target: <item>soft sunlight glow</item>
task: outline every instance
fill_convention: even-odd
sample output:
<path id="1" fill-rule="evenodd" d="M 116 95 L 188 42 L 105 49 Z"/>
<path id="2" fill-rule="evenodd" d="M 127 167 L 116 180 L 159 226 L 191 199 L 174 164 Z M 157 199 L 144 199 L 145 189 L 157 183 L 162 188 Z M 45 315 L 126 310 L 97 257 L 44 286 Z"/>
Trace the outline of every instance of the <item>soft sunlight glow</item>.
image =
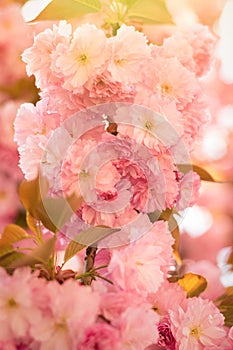
<path id="1" fill-rule="evenodd" d="M 220 19 L 219 26 L 221 39 L 219 44 L 218 51 L 218 55 L 219 57 L 223 62 L 221 73 L 222 73 L 222 77 L 226 82 L 233 83 L 233 27 L 233 22 L 232 18 L 233 10 L 233 0 L 229 0 L 224 9 L 224 10 Z"/>
<path id="2" fill-rule="evenodd" d="M 218 120 L 220 124 L 221 125 L 229 130 L 233 131 L 233 105 L 228 105 L 221 109 L 221 110 L 218 116 Z M 232 97 L 233 99 L 233 96 Z"/>
<path id="3" fill-rule="evenodd" d="M 226 136 L 226 132 L 222 129 L 222 130 L 218 128 L 211 128 L 207 131 L 206 132 L 205 137 L 203 140 L 203 147 L 202 149 L 204 153 L 208 158 L 212 160 L 216 160 L 220 159 L 226 154 L 227 150 Z"/>
<path id="4" fill-rule="evenodd" d="M 25 21 L 28 22 L 34 20 L 42 11 L 52 0 L 31 0 L 26 3 L 25 4 L 22 9 L 22 14 Z"/>
<path id="5" fill-rule="evenodd" d="M 192 237 L 197 237 L 202 235 L 207 232 L 212 225 L 213 223 L 213 219 L 211 214 L 206 208 L 198 206 L 193 206 L 195 207 L 190 208 L 185 211 L 184 218 L 180 225 L 181 232 L 186 232 Z"/>

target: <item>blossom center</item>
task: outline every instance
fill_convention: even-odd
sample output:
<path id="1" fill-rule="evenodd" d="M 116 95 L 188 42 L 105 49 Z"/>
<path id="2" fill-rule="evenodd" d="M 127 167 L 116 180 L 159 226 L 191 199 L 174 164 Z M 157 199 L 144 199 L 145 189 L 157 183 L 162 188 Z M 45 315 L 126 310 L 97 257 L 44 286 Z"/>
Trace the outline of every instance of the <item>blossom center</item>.
<path id="1" fill-rule="evenodd" d="M 8 306 L 11 308 L 17 307 L 17 305 L 16 301 L 12 298 L 11 297 L 8 301 Z"/>
<path id="2" fill-rule="evenodd" d="M 87 62 L 87 55 L 85 54 L 81 54 L 78 59 L 80 63 L 81 62 L 84 66 Z"/>
<path id="3" fill-rule="evenodd" d="M 152 130 L 153 126 L 153 123 L 151 121 L 147 120 L 145 123 L 145 128 L 148 130 Z"/>
<path id="4" fill-rule="evenodd" d="M 172 89 L 168 84 L 165 83 L 161 85 L 161 89 L 162 93 L 170 93 Z"/>
<path id="5" fill-rule="evenodd" d="M 195 338 L 199 338 L 200 336 L 200 331 L 198 326 L 196 326 L 192 328 L 190 332 L 190 335 L 194 336 Z"/>
<path id="6" fill-rule="evenodd" d="M 79 175 L 82 179 L 88 179 L 89 175 L 90 175 L 88 171 L 84 170 L 82 170 Z"/>
<path id="7" fill-rule="evenodd" d="M 67 330 L 67 326 L 66 321 L 62 319 L 60 322 L 55 323 L 55 329 L 58 331 L 65 331 Z"/>
<path id="8" fill-rule="evenodd" d="M 117 58 L 119 59 L 115 59 L 115 63 L 118 65 L 122 65 L 121 66 L 125 63 L 126 63 L 126 59 L 122 58 Z"/>

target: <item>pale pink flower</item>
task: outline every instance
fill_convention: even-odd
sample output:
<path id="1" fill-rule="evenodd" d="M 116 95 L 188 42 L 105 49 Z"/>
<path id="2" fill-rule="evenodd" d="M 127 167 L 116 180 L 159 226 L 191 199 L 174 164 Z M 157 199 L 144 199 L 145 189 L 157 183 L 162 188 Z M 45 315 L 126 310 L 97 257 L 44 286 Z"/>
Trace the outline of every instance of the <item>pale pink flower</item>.
<path id="1" fill-rule="evenodd" d="M 128 84 L 132 84 L 141 81 L 143 77 L 143 66 L 147 64 L 147 62 L 150 58 L 150 48 L 147 44 L 147 40 L 145 36 L 141 33 L 137 32 L 133 26 L 122 25 L 120 29 L 117 31 L 117 35 L 109 39 L 109 43 L 111 51 L 111 59 L 109 64 L 108 69 L 112 76 L 114 80 L 123 83 Z"/>
<path id="2" fill-rule="evenodd" d="M 159 221 L 151 227 L 150 231 L 144 234 L 145 235 L 130 245 L 120 249 L 113 251 L 110 263 L 108 269 L 115 284 L 123 290 L 134 291 L 141 294 L 155 293 L 166 277 L 164 270 L 168 269 L 172 256 L 172 250 L 171 245 L 173 244 L 173 240 L 171 236 L 167 231 L 167 225 L 165 222 Z"/>
<path id="3" fill-rule="evenodd" d="M 162 46 L 154 47 L 154 51 L 156 54 L 165 58 L 169 58 L 176 57 L 184 67 L 193 72 L 195 72 L 195 63 L 193 59 L 193 49 L 191 45 L 189 44 L 188 39 L 184 37 L 182 31 L 178 30 L 176 30 L 173 34 L 164 40 Z"/>
<path id="4" fill-rule="evenodd" d="M 42 322 L 40 310 L 33 304 L 32 295 L 32 291 L 30 285 L 32 279 L 34 278 L 31 274 L 31 270 L 27 268 L 23 269 L 19 269 L 15 271 L 13 276 L 9 276 L 4 269 L 0 269 L 0 286 L 1 284 L 0 293 L 0 340 L 9 340 L 18 337 L 23 337 L 27 335 L 31 327 Z"/>
<path id="5" fill-rule="evenodd" d="M 38 174 L 39 169 L 44 153 L 45 148 L 47 141 L 47 137 L 44 135 L 31 135 L 33 136 L 28 136 L 26 143 L 19 147 L 20 160 L 19 165 L 27 180 L 32 180 L 36 178 Z"/>
<path id="6" fill-rule="evenodd" d="M 182 112 L 181 116 L 182 123 L 186 132 L 185 138 L 185 142 L 189 145 L 189 149 L 192 150 L 194 146 L 194 140 L 197 140 L 200 135 L 203 128 L 205 126 L 209 119 L 209 115 L 208 106 L 207 102 L 203 94 L 197 94 L 191 102 L 187 104 Z"/>
<path id="7" fill-rule="evenodd" d="M 178 110 L 182 110 L 186 104 L 191 102 L 196 95 L 200 93 L 200 87 L 195 75 L 183 66 L 176 57 L 169 58 L 165 58 L 155 55 L 151 69 L 148 70 L 148 79 L 149 85 L 154 93 L 158 94 L 160 101 L 160 105 L 169 104 L 175 100 Z"/>
<path id="8" fill-rule="evenodd" d="M 166 280 L 164 280 L 164 281 L 161 285 L 156 293 L 154 294 L 149 295 L 148 300 L 153 306 L 153 307 L 160 315 L 164 316 L 168 316 L 168 314 L 171 310 L 175 310 L 186 301 L 186 292 L 176 283 L 170 283 Z"/>
<path id="9" fill-rule="evenodd" d="M 184 30 L 183 36 L 188 42 L 192 46 L 193 52 L 193 58 L 195 65 L 195 72 L 198 77 L 200 77 L 208 73 L 210 69 L 213 62 L 214 52 L 216 45 L 217 38 L 214 34 L 210 32 L 209 28 L 200 24 L 196 24 L 192 26 L 185 31 Z M 177 39 L 179 41 L 179 33 Z"/>
<path id="10" fill-rule="evenodd" d="M 113 162 L 108 162 L 104 164 L 103 165 L 98 171 L 96 178 L 96 188 L 101 191 L 104 192 L 112 191 L 115 190 L 114 186 L 118 183 L 121 178 L 121 177 L 115 166 L 111 163 Z"/>
<path id="11" fill-rule="evenodd" d="M 83 169 L 82 164 L 86 156 L 95 148 L 97 144 L 96 140 L 92 138 L 90 139 L 85 138 L 83 139 L 79 139 L 75 142 L 71 146 L 67 151 L 67 154 L 65 154 L 65 159 L 62 157 L 59 158 L 62 160 L 62 182 L 63 191 L 67 194 L 71 194 L 73 193 L 80 194 L 79 183 L 79 175 L 83 177 L 89 178 L 91 175 L 91 169 Z M 85 177 L 84 175 L 85 172 Z"/>
<path id="12" fill-rule="evenodd" d="M 131 350 L 137 349 L 138 350 L 143 350 L 151 344 L 155 343 L 158 339 L 158 334 L 157 325 L 159 321 L 159 316 L 151 308 L 149 304 L 143 303 L 139 306 L 135 307 L 128 307 L 118 318 L 113 321 L 113 325 L 119 328 L 120 330 L 122 341 L 122 348 L 126 350 L 128 349 Z"/>
<path id="13" fill-rule="evenodd" d="M 24 144 L 26 142 L 27 138 L 33 134 L 39 134 L 43 133 L 44 125 L 43 121 L 41 117 L 38 113 L 35 106 L 33 104 L 29 103 L 23 103 L 18 110 L 16 118 L 14 123 L 15 133 L 15 140 L 18 144 L 20 146 Z"/>
<path id="14" fill-rule="evenodd" d="M 61 119 L 61 122 L 64 121 L 86 107 L 83 94 L 75 94 L 70 91 L 66 90 L 60 86 L 56 85 L 52 85 L 40 92 L 40 96 L 42 99 L 46 99 L 48 103 L 47 109 L 52 112 L 55 112 L 59 114 Z"/>
<path id="15" fill-rule="evenodd" d="M 118 319 L 123 312 L 129 307 L 135 307 L 140 306 L 143 302 L 144 304 L 144 299 L 139 294 L 132 292 L 121 291 L 117 289 L 113 289 L 108 291 L 102 294 L 101 303 L 101 312 L 106 319 L 112 322 Z"/>
<path id="16" fill-rule="evenodd" d="M 25 50 L 22 56 L 24 62 L 27 64 L 26 68 L 28 76 L 35 75 L 36 79 L 36 83 L 38 87 L 43 88 L 47 87 L 48 84 L 55 83 L 59 81 L 51 70 L 52 60 L 52 54 L 55 50 L 58 44 L 61 43 L 64 45 L 68 45 L 70 43 L 72 26 L 65 21 L 60 21 L 58 25 L 54 24 L 52 29 L 48 28 L 42 32 L 35 36 L 33 46 Z"/>
<path id="17" fill-rule="evenodd" d="M 63 86 L 64 88 L 74 92 L 79 90 L 97 71 L 105 63 L 108 58 L 107 40 L 103 31 L 98 29 L 93 25 L 85 24 L 76 29 L 73 33 L 73 38 L 70 44 L 67 48 L 60 56 L 58 55 L 54 64 L 57 70 L 61 73 L 64 78 L 64 82 Z"/>
<path id="18" fill-rule="evenodd" d="M 83 338 L 87 329 L 93 325 L 98 314 L 99 302 L 99 298 L 97 293 L 91 291 L 90 287 L 80 286 L 77 281 L 69 280 L 60 285 L 56 282 L 51 282 L 47 284 L 46 289 L 48 296 L 48 301 L 46 307 L 44 304 L 45 312 L 43 317 L 43 321 L 31 330 L 31 334 L 34 339 L 41 342 L 40 350 L 45 350 L 62 349 L 67 350 L 75 348 L 78 341 Z"/>
<path id="19" fill-rule="evenodd" d="M 226 337 L 226 333 L 223 326 L 224 324 L 224 317 L 213 303 L 210 301 L 195 297 L 193 298 L 187 299 L 186 306 L 179 306 L 176 312 L 172 311 L 170 312 L 171 328 L 178 345 L 179 350 L 194 350 L 199 349 L 208 350 L 218 348 Z"/>
<path id="20" fill-rule="evenodd" d="M 123 84 L 113 79 L 113 78 L 109 72 L 104 72 L 94 77 L 87 82 L 85 86 L 87 90 L 89 99 L 92 104 L 104 103 L 111 102 L 133 102 L 134 97 L 135 93 L 135 89 L 131 86 L 127 84 Z M 88 103 L 88 99 L 86 102 Z"/>
<path id="21" fill-rule="evenodd" d="M 180 182 L 180 193 L 177 199 L 177 201 L 176 206 L 177 210 L 183 210 L 188 207 L 190 207 L 197 203 L 197 202 L 199 195 L 199 191 L 201 183 L 200 176 L 196 173 L 192 171 L 189 171 L 188 173 L 183 176 Z"/>
<path id="22" fill-rule="evenodd" d="M 164 320 L 161 321 L 158 326 L 159 338 L 158 343 L 159 347 L 164 348 L 167 350 L 176 350 L 176 341 L 171 331 L 170 324 L 169 320 L 164 319 Z"/>
<path id="23" fill-rule="evenodd" d="M 83 340 L 77 345 L 77 350 L 94 350 L 98 349 L 105 350 L 118 350 L 122 349 L 122 345 L 119 330 L 104 322 L 99 322 L 87 330 Z"/>

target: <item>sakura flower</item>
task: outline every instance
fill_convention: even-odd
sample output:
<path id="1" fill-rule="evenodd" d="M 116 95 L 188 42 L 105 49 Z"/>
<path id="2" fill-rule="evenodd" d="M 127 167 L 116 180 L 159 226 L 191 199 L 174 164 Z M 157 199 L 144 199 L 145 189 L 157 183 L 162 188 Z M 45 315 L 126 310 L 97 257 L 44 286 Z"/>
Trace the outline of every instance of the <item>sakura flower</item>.
<path id="1" fill-rule="evenodd" d="M 200 24 L 196 24 L 195 26 L 189 28 L 184 32 L 184 36 L 189 43 L 193 49 L 193 59 L 195 63 L 195 71 L 197 76 L 200 77 L 208 73 L 211 67 L 213 60 L 214 55 L 213 54 L 215 49 L 216 43 L 216 36 L 210 32 L 209 28 Z"/>
<path id="2" fill-rule="evenodd" d="M 0 311 L 0 340 L 10 340 L 17 337 L 23 337 L 27 335 L 32 326 L 41 322 L 41 313 L 37 307 L 33 304 L 32 293 L 30 283 L 33 278 L 31 274 L 31 270 L 26 268 L 27 269 L 19 269 L 15 271 L 13 276 L 9 276 L 2 268 L 0 271 Z"/>
<path id="3" fill-rule="evenodd" d="M 176 341 L 172 333 L 170 328 L 170 324 L 168 321 L 164 320 L 165 321 L 161 321 L 158 326 L 159 338 L 158 345 L 162 347 L 164 347 L 168 350 L 175 350 L 176 348 Z"/>
<path id="4" fill-rule="evenodd" d="M 15 133 L 15 140 L 20 146 L 24 144 L 26 141 L 27 137 L 31 135 L 33 133 L 35 134 L 42 133 L 44 127 L 42 118 L 38 114 L 34 105 L 29 103 L 25 103 L 20 106 L 20 107 L 17 113 L 17 115 L 14 123 Z"/>
<path id="5" fill-rule="evenodd" d="M 108 69 L 114 79 L 119 82 L 127 84 L 132 84 L 141 81 L 143 76 L 143 65 L 146 64 L 146 60 L 150 60 L 150 49 L 147 44 L 147 40 L 145 36 L 141 33 L 137 32 L 134 27 L 130 26 L 122 25 L 118 31 L 116 36 L 109 39 L 109 43 L 111 50 L 111 59 L 109 64 Z"/>
<path id="6" fill-rule="evenodd" d="M 159 56 L 155 56 L 153 63 L 153 70 L 147 73 L 151 75 L 150 80 L 150 85 L 153 91 L 157 93 L 161 101 L 162 105 L 175 101 L 177 105 L 178 110 L 182 110 L 187 103 L 191 102 L 198 93 L 200 93 L 200 88 L 197 80 L 194 74 L 187 69 L 180 63 L 176 57 L 170 58 L 163 58 Z"/>
<path id="7" fill-rule="evenodd" d="M 48 301 L 42 322 L 32 329 L 31 333 L 34 339 L 41 342 L 40 350 L 62 349 L 67 350 L 75 348 L 78 341 L 83 338 L 87 329 L 94 323 L 98 313 L 99 301 L 98 294 L 91 291 L 89 287 L 80 286 L 76 281 L 68 280 L 62 286 L 56 282 L 50 282 L 46 287 L 48 297 Z M 86 305 L 86 307 L 80 307 L 80 301 Z"/>
<path id="8" fill-rule="evenodd" d="M 186 302 L 186 294 L 185 292 L 178 284 L 174 283 L 170 283 L 166 280 L 164 280 L 164 281 L 161 285 L 158 290 L 155 294 L 153 293 L 148 297 L 148 301 L 153 304 L 153 308 L 156 309 L 159 314 L 163 316 L 168 316 L 168 313 L 172 310 L 177 310 L 177 308 L 185 302 Z M 166 293 L 162 292 L 166 290 Z"/>
<path id="9" fill-rule="evenodd" d="M 134 291 L 137 293 L 142 294 L 155 293 L 166 277 L 164 271 L 168 267 L 172 254 L 172 249 L 171 247 L 173 240 L 167 230 L 167 226 L 165 222 L 157 222 L 144 236 L 125 248 L 118 249 L 113 251 L 110 263 L 108 269 L 115 284 L 122 290 Z"/>
<path id="10" fill-rule="evenodd" d="M 133 102 L 134 97 L 135 93 L 135 89 L 127 84 L 123 84 L 113 79 L 113 78 L 109 72 L 104 72 L 96 76 L 95 76 L 87 82 L 85 86 L 88 92 L 90 102 L 94 104 L 112 102 L 116 101 L 117 102 Z M 87 101 L 88 104 L 88 98 Z"/>
<path id="11" fill-rule="evenodd" d="M 92 327 L 87 330 L 85 335 L 84 340 L 79 343 L 77 347 L 77 350 L 87 350 L 85 349 L 92 350 L 100 349 L 103 350 L 118 350 L 122 349 L 121 339 L 119 330 L 104 322 L 99 322 L 101 323 L 97 323 Z"/>
<path id="12" fill-rule="evenodd" d="M 48 85 L 57 81 L 56 76 L 51 72 L 52 58 L 52 54 L 55 49 L 59 43 L 67 46 L 71 38 L 71 25 L 64 21 L 60 21 L 58 25 L 54 24 L 52 29 L 48 28 L 42 32 L 35 36 L 33 46 L 25 50 L 22 56 L 23 60 L 26 64 L 27 74 L 30 76 L 35 75 L 36 79 L 36 83 L 38 87 L 43 88 L 47 87 Z"/>
<path id="13" fill-rule="evenodd" d="M 97 70 L 99 68 L 105 63 L 108 58 L 107 41 L 104 32 L 98 29 L 93 25 L 85 24 L 75 30 L 73 34 L 73 38 L 69 46 L 67 46 L 67 50 L 57 57 L 54 64 L 59 72 L 63 75 L 64 79 L 63 87 L 71 91 L 79 91 L 80 89 Z"/>
<path id="14" fill-rule="evenodd" d="M 179 307 L 177 312 L 173 311 L 170 312 L 171 326 L 172 332 L 176 340 L 180 350 L 191 350 L 202 349 L 208 350 L 218 348 L 224 340 L 226 336 L 226 333 L 223 326 L 224 324 L 224 317 L 211 301 L 200 299 L 202 298 L 193 298 L 187 299 L 187 304 Z"/>
<path id="15" fill-rule="evenodd" d="M 180 192 L 179 196 L 177 200 L 176 207 L 179 210 L 183 210 L 188 207 L 193 206 L 197 201 L 199 193 L 199 189 L 201 184 L 199 175 L 193 171 L 189 171 L 188 173 L 184 175 L 180 182 Z"/>
<path id="16" fill-rule="evenodd" d="M 20 158 L 20 162 L 19 164 L 27 180 L 32 180 L 36 178 L 37 177 L 40 165 L 44 152 L 47 141 L 47 137 L 44 135 L 32 135 L 27 138 L 26 143 L 19 147 Z"/>
<path id="17" fill-rule="evenodd" d="M 158 339 L 158 335 L 157 326 L 159 319 L 158 315 L 151 309 L 149 305 L 145 303 L 141 305 L 136 307 L 129 307 L 112 323 L 116 327 L 120 329 L 121 336 L 123 345 L 122 347 L 126 350 L 131 350 L 135 349 L 139 350 L 143 350 L 151 344 L 155 343 Z"/>

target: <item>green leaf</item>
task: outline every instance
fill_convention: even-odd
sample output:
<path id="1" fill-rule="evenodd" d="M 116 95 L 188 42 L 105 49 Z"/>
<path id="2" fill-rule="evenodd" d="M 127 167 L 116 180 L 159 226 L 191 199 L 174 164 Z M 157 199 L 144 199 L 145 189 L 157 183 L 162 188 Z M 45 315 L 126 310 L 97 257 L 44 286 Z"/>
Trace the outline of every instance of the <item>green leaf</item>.
<path id="1" fill-rule="evenodd" d="M 6 247 L 1 247 L 0 250 L 0 261 L 1 263 L 1 259 L 10 254 L 16 252 L 16 250 L 11 246 L 4 246 Z"/>
<path id="2" fill-rule="evenodd" d="M 48 188 L 48 184 L 46 179 L 41 177 L 37 177 L 35 180 L 29 181 L 24 181 L 20 184 L 19 189 L 19 197 L 23 205 L 28 212 L 35 218 L 37 218 L 37 210 L 39 203 L 41 203 L 42 198 L 46 195 Z"/>
<path id="3" fill-rule="evenodd" d="M 2 258 L 0 260 L 0 266 L 5 267 L 3 268 L 8 269 L 11 264 L 15 261 L 19 259 L 24 257 L 25 255 L 25 254 L 17 252 L 18 251 L 12 251 L 12 252 L 6 255 Z"/>
<path id="4" fill-rule="evenodd" d="M 27 211 L 26 214 L 26 220 L 28 228 L 36 235 L 38 235 L 38 230 L 36 224 L 36 219 L 33 218 L 31 214 Z"/>
<path id="5" fill-rule="evenodd" d="M 29 254 L 25 255 L 21 258 L 13 262 L 10 266 L 12 268 L 16 268 L 24 266 L 32 266 L 36 264 L 41 264 L 46 266 L 50 257 L 54 250 L 56 239 L 57 238 L 53 237 L 52 238 L 48 240 L 42 245 L 34 250 Z"/>
<path id="6" fill-rule="evenodd" d="M 191 297 L 198 296 L 205 290 L 207 286 L 207 282 L 205 278 L 203 276 L 196 274 L 192 273 L 188 273 L 178 280 L 178 284 L 186 291 L 187 295 L 187 297 Z"/>
<path id="7" fill-rule="evenodd" d="M 89 228 L 86 230 L 79 233 L 75 238 L 75 239 L 70 242 L 65 252 L 64 262 L 66 262 L 80 251 L 86 247 L 95 245 L 97 242 L 106 237 L 110 235 L 119 231 L 121 230 L 119 229 L 113 229 L 108 227 L 104 227 L 98 226 L 97 227 L 93 227 Z"/>
<path id="8" fill-rule="evenodd" d="M 227 287 L 226 293 L 221 297 L 217 300 L 221 302 L 220 303 L 218 306 L 219 309 L 224 316 L 225 318 L 225 325 L 229 327 L 232 327 L 233 325 L 233 287 L 229 287 L 228 289 Z"/>
<path id="9" fill-rule="evenodd" d="M 128 10 L 127 14 L 129 19 L 135 21 L 141 21 L 146 24 L 173 24 L 173 22 L 172 17 L 167 8 L 165 0 L 127 0 L 121 2 L 128 6 Z"/>
<path id="10" fill-rule="evenodd" d="M 76 242 L 72 240 L 68 245 L 65 252 L 64 259 L 64 263 L 65 263 L 74 256 L 80 251 L 86 247 L 87 246 Z"/>
<path id="11" fill-rule="evenodd" d="M 3 247 L 7 245 L 11 245 L 22 240 L 26 239 L 30 237 L 25 230 L 18 226 L 14 224 L 10 224 L 6 226 L 2 234 L 2 236 L 0 240 L 0 247 Z"/>
<path id="12" fill-rule="evenodd" d="M 78 18 L 83 16 L 89 13 L 97 12 L 101 10 L 101 4 L 99 0 L 54 0 L 48 4 L 44 10 L 35 18 L 34 17 L 33 21 L 48 20 L 58 20 L 74 18 Z"/>
<path id="13" fill-rule="evenodd" d="M 73 195 L 68 198 L 45 198 L 48 188 L 48 184 L 46 178 L 38 177 L 37 179 L 30 181 L 25 181 L 20 185 L 19 190 L 19 196 L 22 203 L 28 212 L 27 217 L 29 227 L 35 232 L 35 226 L 33 223 L 32 218 L 41 221 L 45 227 L 49 229 L 50 231 L 55 232 L 64 225 L 74 212 L 78 209 L 82 202 L 82 197 L 79 198 Z"/>
<path id="14" fill-rule="evenodd" d="M 216 182 L 212 176 L 211 174 L 210 174 L 204 169 L 197 165 L 182 164 L 178 164 L 177 167 L 179 170 L 180 171 L 185 174 L 187 173 L 191 170 L 197 173 L 203 181 Z"/>
<path id="15" fill-rule="evenodd" d="M 49 228 L 53 232 L 55 232 L 63 227 L 63 226 L 71 217 L 74 213 L 80 206 L 82 202 L 82 198 L 74 195 L 68 198 L 46 198 L 39 204 L 37 210 L 36 208 L 36 213 L 37 219 L 41 220 L 45 227 Z"/>

